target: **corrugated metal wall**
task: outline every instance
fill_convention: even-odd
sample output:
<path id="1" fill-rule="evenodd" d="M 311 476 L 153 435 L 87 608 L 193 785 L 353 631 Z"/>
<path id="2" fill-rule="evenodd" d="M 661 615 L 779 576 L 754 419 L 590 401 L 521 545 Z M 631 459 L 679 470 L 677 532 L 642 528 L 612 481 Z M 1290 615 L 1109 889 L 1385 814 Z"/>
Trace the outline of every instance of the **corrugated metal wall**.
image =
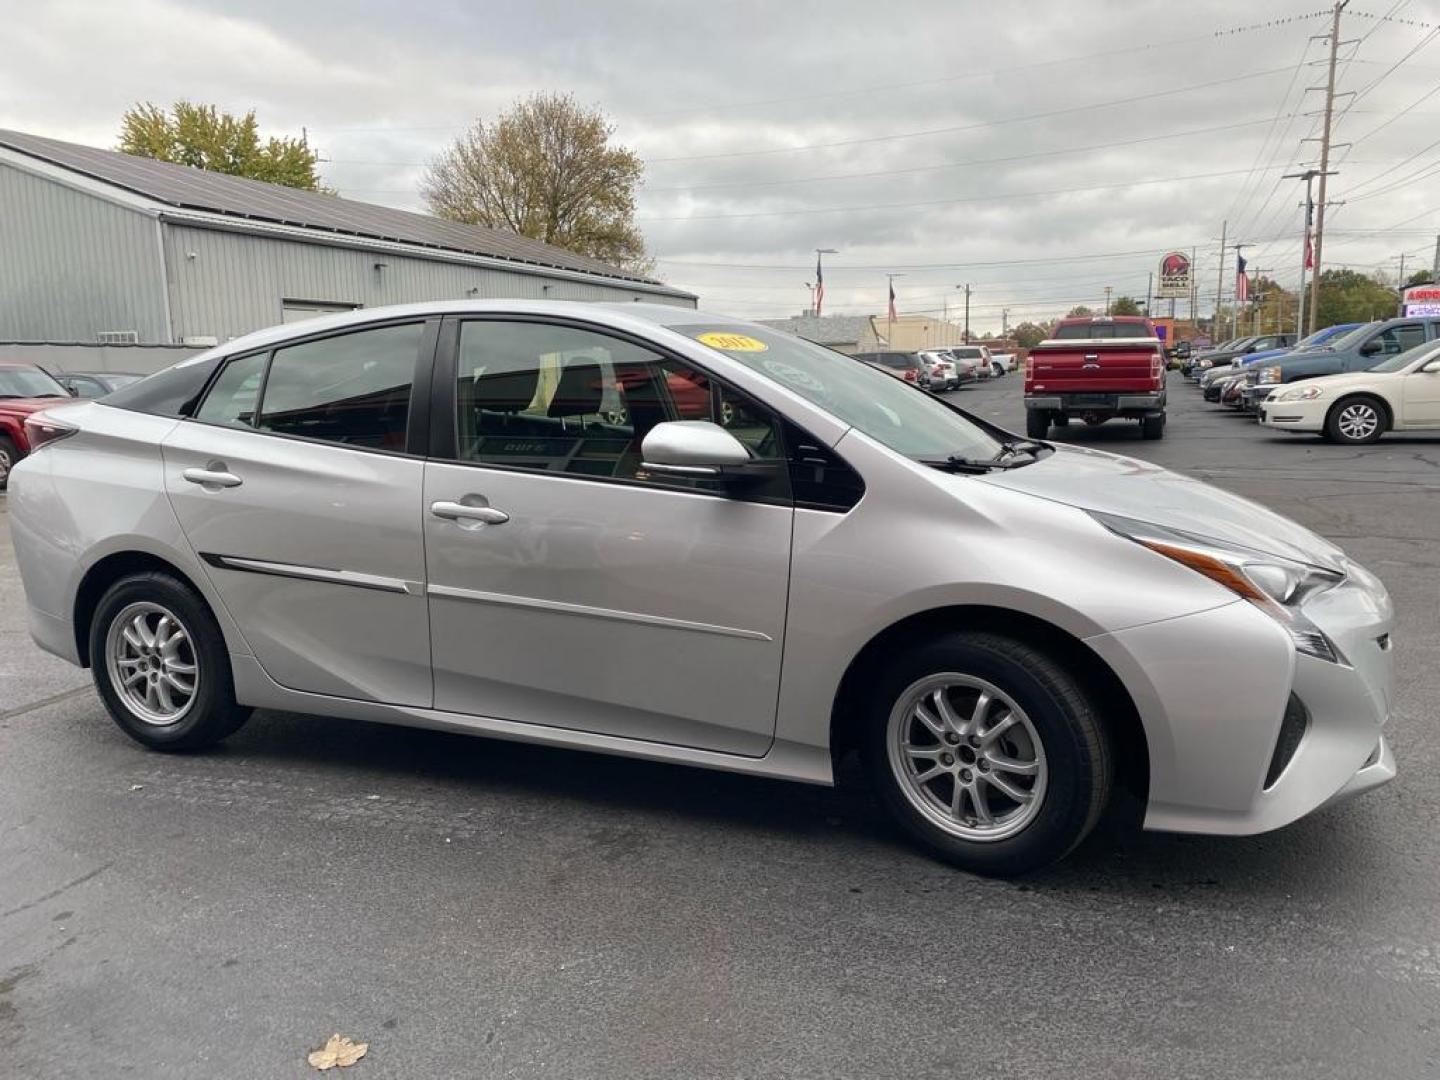
<path id="1" fill-rule="evenodd" d="M 164 299 L 156 221 L 148 216 L 0 163 L 0 340 L 93 341 L 103 331 L 135 331 L 143 343 L 166 343 Z"/>
<path id="2" fill-rule="evenodd" d="M 655 294 L 400 255 L 166 223 L 164 229 L 175 337 L 212 336 L 221 341 L 281 322 L 283 300 L 352 304 L 372 307 L 390 304 L 471 297 L 594 300 L 643 300 L 693 306 L 688 302 Z"/>

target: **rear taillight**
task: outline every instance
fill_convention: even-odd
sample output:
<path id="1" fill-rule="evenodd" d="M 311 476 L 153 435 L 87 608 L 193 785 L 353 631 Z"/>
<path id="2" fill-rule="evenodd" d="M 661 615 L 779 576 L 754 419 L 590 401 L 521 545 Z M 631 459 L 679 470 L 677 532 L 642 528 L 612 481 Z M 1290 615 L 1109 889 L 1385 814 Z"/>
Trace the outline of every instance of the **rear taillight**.
<path id="1" fill-rule="evenodd" d="M 1151 374 L 1152 378 L 1157 384 L 1163 381 L 1163 363 L 1161 358 L 1158 354 L 1152 357 Z"/>
<path id="2" fill-rule="evenodd" d="M 1024 375 L 1026 380 L 1032 379 L 1034 372 L 1034 362 L 1033 357 L 1028 356 L 1025 358 Z"/>
<path id="3" fill-rule="evenodd" d="M 74 426 L 42 415 L 28 416 L 23 423 L 30 451 L 34 453 L 44 446 L 59 441 L 76 433 L 78 429 Z"/>

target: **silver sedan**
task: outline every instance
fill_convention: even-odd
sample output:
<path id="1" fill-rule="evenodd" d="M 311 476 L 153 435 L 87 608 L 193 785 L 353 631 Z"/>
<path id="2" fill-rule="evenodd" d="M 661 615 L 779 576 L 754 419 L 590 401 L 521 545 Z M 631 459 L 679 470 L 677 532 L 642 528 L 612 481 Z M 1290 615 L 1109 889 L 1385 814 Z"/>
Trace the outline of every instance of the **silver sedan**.
<path id="1" fill-rule="evenodd" d="M 1017 874 L 1060 858 L 1086 835 L 1119 785 L 1137 793 L 1150 829 L 1236 834 L 1265 831 L 1392 778 L 1396 769 L 1382 732 L 1391 705 L 1391 603 L 1379 580 L 1312 532 L 1243 499 L 1135 459 L 1022 439 L 863 364 L 774 330 L 684 308 L 521 302 L 436 303 L 337 315 L 239 338 L 100 400 L 54 406 L 27 423 L 34 452 L 13 470 L 9 512 L 35 640 L 92 673 L 105 704 L 123 731 L 154 750 L 195 750 L 232 735 L 255 707 L 443 729 L 828 784 L 841 754 L 859 753 L 882 804 L 903 831 L 934 855 L 983 874 Z"/>

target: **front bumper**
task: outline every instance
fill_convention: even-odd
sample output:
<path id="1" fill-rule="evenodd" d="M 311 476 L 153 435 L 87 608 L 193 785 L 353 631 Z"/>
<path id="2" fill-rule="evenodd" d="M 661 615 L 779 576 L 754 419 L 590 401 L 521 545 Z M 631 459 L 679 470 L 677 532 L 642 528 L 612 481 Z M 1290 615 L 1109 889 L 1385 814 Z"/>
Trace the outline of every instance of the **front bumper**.
<path id="1" fill-rule="evenodd" d="M 1242 600 L 1194 615 L 1095 637 L 1086 642 L 1121 676 L 1139 708 L 1149 747 L 1150 782 L 1146 829 L 1239 836 L 1280 828 L 1324 806 L 1383 784 L 1395 776 L 1395 760 L 1382 736 L 1393 698 L 1390 634 L 1394 611 L 1381 583 L 1362 568 L 1351 563 L 1346 581 L 1305 604 L 1305 613 L 1332 641 L 1346 660 L 1338 665 L 1297 652 L 1288 634 L 1270 617 Z M 1282 745 L 1283 721 L 1294 696 L 1303 705 L 1306 721 L 1298 740 Z"/>
<path id="2" fill-rule="evenodd" d="M 1260 424 L 1267 427 L 1297 431 L 1314 432 L 1323 432 L 1329 402 L 1323 398 L 1307 400 L 1287 401 L 1277 401 L 1272 397 L 1257 405 L 1257 413 Z"/>

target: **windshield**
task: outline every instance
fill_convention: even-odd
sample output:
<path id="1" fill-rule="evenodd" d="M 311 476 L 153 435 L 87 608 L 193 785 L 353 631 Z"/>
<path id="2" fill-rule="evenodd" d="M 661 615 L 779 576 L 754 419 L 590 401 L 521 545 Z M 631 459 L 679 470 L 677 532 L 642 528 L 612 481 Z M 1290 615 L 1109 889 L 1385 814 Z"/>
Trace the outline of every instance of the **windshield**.
<path id="1" fill-rule="evenodd" d="M 952 456 L 981 460 L 996 458 L 1004 449 L 1000 441 L 937 399 L 853 358 L 779 331 L 748 324 L 679 325 L 673 328 L 773 381 L 895 451 L 917 459 L 945 459 Z"/>
<path id="2" fill-rule="evenodd" d="M 0 398 L 65 397 L 69 396 L 65 389 L 48 374 L 37 368 L 0 368 Z"/>
<path id="3" fill-rule="evenodd" d="M 1373 322 L 1360 325 L 1346 333 L 1335 337 L 1325 343 L 1325 348 L 1340 351 L 1358 344 L 1363 338 L 1367 336 L 1369 331 L 1378 326 L 1380 322 Z"/>

